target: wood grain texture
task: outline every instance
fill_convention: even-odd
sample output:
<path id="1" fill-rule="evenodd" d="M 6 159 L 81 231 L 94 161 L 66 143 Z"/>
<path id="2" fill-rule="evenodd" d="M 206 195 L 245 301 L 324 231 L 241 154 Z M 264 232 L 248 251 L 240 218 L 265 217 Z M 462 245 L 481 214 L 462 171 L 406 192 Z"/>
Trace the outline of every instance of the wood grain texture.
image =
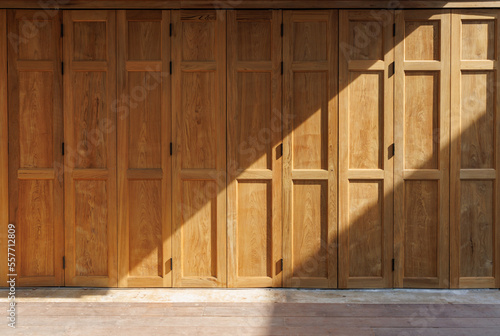
<path id="1" fill-rule="evenodd" d="M 59 286 L 64 284 L 62 261 L 64 250 L 63 227 L 63 161 L 60 149 L 63 135 L 62 96 L 62 78 L 59 68 L 61 53 L 59 41 L 61 16 L 55 12 L 49 12 L 43 17 L 37 16 L 35 11 L 8 11 L 8 29 L 10 36 L 15 36 L 9 46 L 9 165 L 9 222 L 16 225 L 16 250 L 18 285 L 25 286 Z M 27 27 L 30 27 L 39 33 L 28 32 Z M 22 174 L 28 169 L 31 174 Z"/>
<path id="2" fill-rule="evenodd" d="M 280 63 L 282 59 L 282 42 L 280 31 L 282 11 L 228 11 L 228 48 L 227 52 L 228 64 L 227 80 L 228 84 L 228 113 L 227 117 L 228 137 L 227 187 L 228 239 L 228 287 L 282 287 L 282 271 L 280 263 L 282 256 L 282 156 L 279 149 L 282 144 L 282 135 L 281 108 L 282 104 Z M 265 172 L 268 178 L 253 176 Z"/>
<path id="3" fill-rule="evenodd" d="M 226 112 L 226 11 L 208 11 L 172 11 L 172 25 L 173 31 L 172 44 L 173 88 L 172 92 L 173 120 L 173 235 L 172 239 L 173 265 L 173 287 L 219 287 L 226 286 Z"/>
<path id="4" fill-rule="evenodd" d="M 283 124 L 284 133 L 283 152 L 283 213 L 284 233 L 283 237 L 284 287 L 295 287 L 337 288 L 337 141 L 338 137 L 337 92 L 337 76 L 338 40 L 336 32 L 338 28 L 338 11 L 284 11 L 284 87 Z"/>
<path id="5" fill-rule="evenodd" d="M 393 287 L 393 279 L 391 261 L 393 253 L 393 158 L 390 152 L 393 141 L 393 101 L 394 79 L 390 71 L 394 58 L 394 41 L 391 30 L 394 19 L 393 11 L 381 16 L 375 12 L 351 11 L 342 11 L 340 15 L 339 110 L 339 288 L 365 287 Z"/>
<path id="6" fill-rule="evenodd" d="M 8 100 L 7 71 L 8 67 L 7 40 L 7 11 L 3 9 L 0 12 L 0 231 L 0 246 L 7 246 L 9 217 L 9 163 L 8 156 L 9 152 L 8 143 Z M 0 280 L 4 285 L 7 280 L 7 269 L 8 265 L 7 260 L 7 250 L 5 247 L 0 253 Z"/>
<path id="7" fill-rule="evenodd" d="M 172 262 L 171 239 L 171 157 L 168 152 L 171 140 L 171 112 L 169 64 L 170 60 L 170 37 L 168 33 L 170 21 L 170 11 L 117 11 L 117 34 L 118 38 L 117 57 L 118 72 L 117 76 L 119 101 L 117 106 L 118 114 L 118 241 L 118 266 L 120 287 L 170 287 L 172 283 L 172 273 L 170 267 Z M 155 62 L 158 66 L 151 66 L 151 62 Z"/>
<path id="8" fill-rule="evenodd" d="M 114 109 L 116 96 L 116 13 L 112 11 L 65 11 L 64 16 L 65 35 L 64 40 L 64 58 L 65 68 L 64 103 L 65 107 L 64 126 L 66 148 L 65 163 L 66 172 L 65 189 L 65 226 L 66 262 L 65 277 L 67 286 L 91 286 L 112 287 L 117 286 L 117 234 L 116 121 L 117 115 Z"/>
<path id="9" fill-rule="evenodd" d="M 500 51 L 500 46 L 495 42 L 500 35 L 499 20 L 500 11 L 496 10 L 460 11 L 452 11 L 452 43 L 451 76 L 452 80 L 451 95 L 452 106 L 451 123 L 452 138 L 451 159 L 451 210 L 450 214 L 451 236 L 451 288 L 500 288 L 500 250 L 498 246 L 499 236 L 500 201 L 498 197 L 499 165 L 499 132 L 500 116 L 498 104 L 500 94 L 496 84 Z M 493 62 L 481 62 L 486 59 Z"/>
<path id="10" fill-rule="evenodd" d="M 404 11 L 396 14 L 396 38 L 395 59 L 396 63 L 395 82 L 395 190 L 395 287 L 448 288 L 450 271 L 449 252 L 449 214 L 450 208 L 449 195 L 450 116 L 450 12 L 445 10 L 439 11 Z"/>

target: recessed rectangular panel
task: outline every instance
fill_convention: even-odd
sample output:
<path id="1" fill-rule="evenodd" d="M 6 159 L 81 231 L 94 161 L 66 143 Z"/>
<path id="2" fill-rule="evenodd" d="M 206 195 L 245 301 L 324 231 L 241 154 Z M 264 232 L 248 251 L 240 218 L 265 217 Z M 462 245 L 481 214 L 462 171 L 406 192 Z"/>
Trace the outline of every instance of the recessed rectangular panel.
<path id="1" fill-rule="evenodd" d="M 52 60 L 54 55 L 53 51 L 55 47 L 55 41 L 53 38 L 53 30 L 52 21 L 24 20 L 21 19 L 17 22 L 19 26 L 18 27 L 19 36 L 15 37 L 9 34 L 11 42 L 16 41 L 15 45 L 19 47 L 19 60 Z M 11 47 L 15 47 L 12 43 Z"/>
<path id="2" fill-rule="evenodd" d="M 130 276 L 162 276 L 163 267 L 162 234 L 161 218 L 162 216 L 161 191 L 161 181 L 129 181 L 129 204 L 131 205 L 129 209 L 130 214 L 129 223 L 129 271 Z"/>
<path id="3" fill-rule="evenodd" d="M 157 81 L 161 74 L 159 73 L 143 72 L 129 72 L 130 105 L 129 128 L 129 168 L 161 168 L 161 163 L 162 151 L 161 144 L 161 107 L 162 103 L 161 96 L 161 82 Z"/>
<path id="4" fill-rule="evenodd" d="M 82 180 L 78 180 L 74 182 L 75 204 L 75 246 L 74 248 L 76 252 L 75 269 L 76 276 L 104 276 L 108 275 L 108 197 L 106 181 Z"/>
<path id="5" fill-rule="evenodd" d="M 294 38 L 293 45 L 293 61 L 326 61 L 328 57 L 327 46 L 328 27 L 326 21 L 310 22 L 304 21 L 306 22 L 293 22 L 293 33 Z"/>
<path id="6" fill-rule="evenodd" d="M 439 181 L 421 181 L 411 180 L 404 182 L 404 272 L 405 278 L 432 277 L 438 277 L 438 237 L 439 215 Z"/>
<path id="7" fill-rule="evenodd" d="M 54 166 L 53 143 L 53 97 L 54 93 L 52 72 L 19 72 L 19 128 L 20 168 L 48 168 Z"/>
<path id="8" fill-rule="evenodd" d="M 328 96 L 327 92 L 328 88 L 327 74 L 324 72 L 295 72 L 293 80 L 293 125 L 292 152 L 294 169 L 327 169 L 327 161 L 328 117 Z"/>
<path id="9" fill-rule="evenodd" d="M 271 96 L 272 90 L 270 73 L 246 72 L 241 72 L 237 74 L 238 88 L 237 115 L 235 116 L 239 125 L 238 130 L 239 143 L 237 147 L 238 163 L 238 169 L 272 169 L 272 148 L 274 144 L 272 143 L 271 114 Z"/>
<path id="10" fill-rule="evenodd" d="M 271 36 L 271 21 L 245 21 L 237 23 L 238 31 L 238 61 L 260 61 L 271 60 L 272 41 Z"/>
<path id="11" fill-rule="evenodd" d="M 405 21 L 405 48 L 404 52 L 405 60 L 440 60 L 440 21 L 429 21 Z"/>
<path id="12" fill-rule="evenodd" d="M 182 129 L 178 131 L 182 133 L 182 168 L 216 168 L 216 161 L 217 155 L 216 151 L 217 145 L 216 141 L 217 137 L 216 119 L 216 104 L 215 100 L 216 94 L 216 77 L 214 72 L 187 72 L 182 74 L 182 78 L 183 86 L 191 90 L 182 90 L 182 100 L 183 112 L 181 116 L 182 120 Z"/>
<path id="13" fill-rule="evenodd" d="M 293 194 L 292 253 L 293 277 L 304 278 L 314 277 L 317 278 L 328 278 L 328 217 L 327 213 L 328 193 L 326 181 L 298 181 L 293 184 Z"/>
<path id="14" fill-rule="evenodd" d="M 271 181 L 240 181 L 237 186 L 238 203 L 237 234 L 237 242 L 238 276 L 245 277 L 272 277 L 272 192 Z"/>
<path id="15" fill-rule="evenodd" d="M 383 122 L 384 118 L 383 111 L 383 74 L 375 72 L 366 73 L 358 72 L 350 72 L 349 87 L 349 99 L 348 103 L 349 109 L 348 113 L 349 125 L 349 168 L 354 169 L 376 169 L 383 168 Z"/>
<path id="16" fill-rule="evenodd" d="M 495 168 L 495 114 L 496 110 L 495 101 L 496 90 L 494 85 L 495 75 L 493 71 L 477 72 L 462 71 L 461 80 L 461 100 L 460 123 L 461 131 L 460 135 L 461 153 L 461 168 L 467 169 L 488 168 Z"/>
<path id="17" fill-rule="evenodd" d="M 74 40 L 73 45 L 74 46 L 73 53 L 73 60 L 78 61 L 103 61 L 107 60 L 107 41 L 106 22 L 100 22 L 82 21 L 82 22 L 73 22 L 73 36 Z"/>
<path id="18" fill-rule="evenodd" d="M 349 230 L 348 234 L 349 248 L 349 277 L 381 277 L 383 268 L 383 225 L 384 221 L 383 214 L 383 183 L 378 181 L 350 181 L 349 186 Z"/>
<path id="19" fill-rule="evenodd" d="M 19 265 L 19 276 L 26 277 L 54 276 L 54 257 L 55 253 L 54 248 L 56 243 L 54 240 L 54 211 L 53 207 L 54 197 L 53 182 L 48 180 L 21 180 L 19 183 L 19 207 L 18 211 L 19 217 L 18 226 L 16 231 L 19 233 L 18 241 L 19 251 L 21 257 L 18 261 Z"/>
<path id="20" fill-rule="evenodd" d="M 76 157 L 71 158 L 76 161 L 75 168 L 107 168 L 107 131 L 109 126 L 107 116 L 107 92 L 106 88 L 107 76 L 105 72 L 82 72 L 73 73 L 72 87 L 76 89 L 73 92 L 73 107 L 74 129 L 72 130 L 76 146 L 76 148 L 69 148 Z"/>
<path id="21" fill-rule="evenodd" d="M 161 21 L 130 21 L 128 24 L 128 60 L 132 61 L 137 60 L 161 60 L 161 50 L 162 46 L 161 39 Z"/>
<path id="22" fill-rule="evenodd" d="M 215 25 L 215 21 L 187 21 L 182 23 L 182 61 L 214 61 L 216 57 L 214 47 L 216 44 L 215 34 L 216 30 L 214 27 Z"/>
<path id="23" fill-rule="evenodd" d="M 490 277 L 494 276 L 494 267 L 493 263 L 494 257 L 494 236 L 495 232 L 494 227 L 494 181 L 479 181 L 467 180 L 461 182 L 460 197 L 460 277 Z"/>
<path id="24" fill-rule="evenodd" d="M 462 38 L 461 41 L 461 59 L 466 60 L 494 60 L 496 56 L 495 50 L 496 46 L 495 29 L 495 20 L 463 20 L 461 27 Z"/>
<path id="25" fill-rule="evenodd" d="M 407 72 L 405 78 L 405 99 L 404 122 L 404 169 L 438 169 L 439 151 L 439 74 L 432 72 Z"/>
<path id="26" fill-rule="evenodd" d="M 349 45 L 345 46 L 341 46 L 341 52 L 346 52 L 349 59 L 354 60 L 384 60 L 383 43 L 384 43 L 383 24 L 378 21 L 353 21 L 349 20 Z"/>
<path id="27" fill-rule="evenodd" d="M 217 277 L 217 220 L 216 207 L 217 186 L 215 181 L 201 181 L 182 181 L 182 199 L 180 200 L 182 209 L 181 237 L 182 249 L 182 268 L 182 277 Z"/>

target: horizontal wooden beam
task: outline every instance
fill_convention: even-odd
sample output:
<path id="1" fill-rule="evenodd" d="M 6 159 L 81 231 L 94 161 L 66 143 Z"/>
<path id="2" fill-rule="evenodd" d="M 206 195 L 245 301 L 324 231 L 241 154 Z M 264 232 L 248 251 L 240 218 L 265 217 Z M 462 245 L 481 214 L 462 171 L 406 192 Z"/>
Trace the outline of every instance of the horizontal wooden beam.
<path id="1" fill-rule="evenodd" d="M 417 1 L 407 0 L 391 0 L 393 1 L 379 0 L 351 1 L 349 0 L 323 0 L 313 1 L 291 0 L 187 0 L 183 1 L 157 0 L 146 0 L 142 1 L 134 0 L 0 0 L 0 8 L 39 9 L 39 8 L 82 9 L 191 9 L 195 8 L 200 9 L 247 9 L 268 8 L 293 9 L 366 8 L 375 8 L 379 9 L 388 8 L 392 9 L 401 8 L 500 8 L 500 1 L 493 0 L 485 1 L 446 1 L 424 0 Z"/>

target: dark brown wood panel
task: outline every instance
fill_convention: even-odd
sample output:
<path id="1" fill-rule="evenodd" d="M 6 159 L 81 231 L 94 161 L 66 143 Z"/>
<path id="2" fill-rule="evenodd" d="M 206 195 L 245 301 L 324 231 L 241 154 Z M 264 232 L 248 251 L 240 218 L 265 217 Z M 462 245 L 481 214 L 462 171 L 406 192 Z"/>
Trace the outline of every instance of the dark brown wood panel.
<path id="1" fill-rule="evenodd" d="M 61 14 L 53 11 L 40 15 L 35 11 L 21 11 L 10 11 L 8 16 L 9 34 L 12 38 L 9 48 L 9 181 L 9 222 L 16 225 L 16 262 L 19 286 L 59 286 L 64 284 L 63 257 L 64 249 L 63 226 L 63 159 L 61 149 L 63 135 L 61 58 L 60 41 Z"/>
<path id="2" fill-rule="evenodd" d="M 9 167 L 8 152 L 8 103 L 7 99 L 8 95 L 7 76 L 8 63 L 7 46 L 7 10 L 0 10 L 0 163 L 0 244 L 2 246 L 8 246 L 9 203 L 8 185 L 9 181 L 8 171 Z M 8 270 L 8 264 L 7 260 L 8 252 L 8 248 L 3 248 L 0 252 L 0 281 L 6 285 Z"/>

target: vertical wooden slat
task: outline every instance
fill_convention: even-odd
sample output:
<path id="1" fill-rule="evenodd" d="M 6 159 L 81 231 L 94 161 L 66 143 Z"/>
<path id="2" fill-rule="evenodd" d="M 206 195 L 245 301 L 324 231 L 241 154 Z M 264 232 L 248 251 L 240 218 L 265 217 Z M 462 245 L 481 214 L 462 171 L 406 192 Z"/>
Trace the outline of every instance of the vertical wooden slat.
<path id="1" fill-rule="evenodd" d="M 7 11 L 1 8 L 0 13 L 0 231 L 0 246 L 7 246 L 7 236 L 9 220 L 8 187 L 8 123 L 7 78 Z M 0 280 L 5 286 L 7 279 L 7 248 L 3 248 L 0 252 Z"/>
<path id="2" fill-rule="evenodd" d="M 337 106 L 338 12 L 332 10 L 324 11 L 284 11 L 284 96 L 283 117 L 284 131 L 283 154 L 283 203 L 284 287 L 306 287 L 333 288 L 337 287 L 337 146 L 338 125 Z"/>
<path id="3" fill-rule="evenodd" d="M 393 143 L 393 94 L 394 76 L 391 72 L 394 58 L 394 43 L 392 34 L 393 22 L 393 12 L 387 12 L 381 17 L 376 12 L 358 11 L 341 11 L 340 16 L 340 58 L 339 147 L 339 287 L 346 288 L 392 287 L 393 225 L 393 156 L 391 151 Z"/>
<path id="4" fill-rule="evenodd" d="M 172 95 L 173 117 L 173 234 L 172 246 L 173 250 L 173 287 L 226 287 L 226 141 L 226 12 L 212 10 L 172 11 L 173 35 L 172 39 L 173 83 Z"/>
<path id="5" fill-rule="evenodd" d="M 449 206 L 450 88 L 450 14 L 447 10 L 433 11 L 402 11 L 396 14 L 395 131 L 395 260 L 395 287 L 449 288 Z"/>
<path id="6" fill-rule="evenodd" d="M 171 199 L 171 157 L 169 151 L 169 145 L 171 141 L 171 114 L 169 62 L 170 62 L 169 11 L 119 11 L 117 16 L 118 40 L 118 95 L 119 99 L 118 114 L 118 162 L 119 228 L 118 243 L 119 285 L 125 287 L 171 287 Z"/>
<path id="7" fill-rule="evenodd" d="M 500 118 L 498 80 L 498 63 L 500 59 L 499 28 L 499 10 L 454 10 L 452 14 L 451 113 L 452 140 L 451 157 L 451 210 L 450 214 L 451 236 L 451 288 L 492 288 L 500 286 L 500 253 L 499 243 L 500 222 L 500 200 L 498 196 L 499 166 L 498 160 L 500 156 L 499 133 L 498 127 Z"/>
<path id="8" fill-rule="evenodd" d="M 66 172 L 65 186 L 66 286 L 95 286 L 110 287 L 117 286 L 117 241 L 116 210 L 117 206 L 116 151 L 116 112 L 113 108 L 116 103 L 116 26 L 115 11 L 102 11 L 64 11 L 65 36 L 64 41 L 64 53 L 65 73 L 64 77 L 65 135 L 65 164 Z"/>
<path id="9" fill-rule="evenodd" d="M 282 18 L 281 10 L 263 10 L 261 11 L 228 11 L 228 119 L 228 160 L 227 169 L 228 187 L 227 191 L 228 203 L 228 283 L 229 287 L 279 287 L 282 283 L 282 275 L 280 261 L 282 254 L 281 161 L 280 147 L 282 142 L 281 117 L 281 42 L 280 29 Z"/>

